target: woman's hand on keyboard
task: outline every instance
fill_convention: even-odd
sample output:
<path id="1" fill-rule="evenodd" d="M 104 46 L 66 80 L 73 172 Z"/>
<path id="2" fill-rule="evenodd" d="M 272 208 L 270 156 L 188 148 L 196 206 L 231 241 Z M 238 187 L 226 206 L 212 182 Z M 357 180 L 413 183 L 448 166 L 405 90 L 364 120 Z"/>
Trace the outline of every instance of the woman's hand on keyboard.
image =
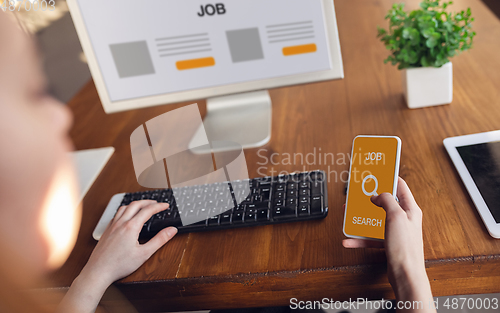
<path id="1" fill-rule="evenodd" d="M 168 204 L 149 200 L 140 200 L 119 208 L 114 218 L 109 224 L 95 248 L 86 265 L 78 277 L 76 278 L 61 305 L 62 308 L 78 308 L 89 312 L 96 307 L 105 291 L 113 282 L 130 274 L 136 270 L 177 233 L 177 229 L 173 227 L 165 228 L 145 244 L 139 244 L 138 237 L 145 222 L 155 214 L 168 208 Z"/>
<path id="2" fill-rule="evenodd" d="M 170 240 L 177 232 L 176 228 L 170 227 L 163 230 L 145 244 L 139 244 L 138 237 L 145 222 L 149 220 L 154 214 L 165 210 L 170 206 L 166 203 L 158 203 L 152 200 L 143 200 L 130 203 L 128 206 L 123 206 L 119 208 L 115 216 L 106 229 L 94 250 L 86 266 L 92 271 L 98 272 L 101 277 L 106 280 L 109 284 L 132 273 L 154 254 L 157 250 Z"/>

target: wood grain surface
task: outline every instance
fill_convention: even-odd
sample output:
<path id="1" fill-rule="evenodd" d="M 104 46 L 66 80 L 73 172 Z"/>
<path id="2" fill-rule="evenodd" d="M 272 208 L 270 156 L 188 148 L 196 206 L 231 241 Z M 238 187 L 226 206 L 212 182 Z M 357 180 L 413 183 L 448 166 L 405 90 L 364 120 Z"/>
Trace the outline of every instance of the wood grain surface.
<path id="1" fill-rule="evenodd" d="M 376 25 L 387 26 L 384 17 L 393 2 L 388 0 L 336 0 L 335 4 L 345 73 L 345 79 L 269 90 L 273 104 L 272 139 L 265 147 L 245 151 L 250 176 L 255 177 L 282 172 L 322 169 L 328 173 L 329 214 L 325 220 L 200 233 L 178 235 L 135 272 L 114 285 L 141 311 L 162 311 L 287 305 L 291 297 L 307 300 L 317 300 L 326 297 L 338 300 L 362 297 L 374 298 L 394 298 L 386 276 L 385 254 L 382 250 L 360 249 L 343 249 L 341 242 L 344 237 L 342 230 L 345 181 L 347 177 L 348 161 L 337 156 L 349 153 L 353 137 L 360 134 L 397 135 L 402 139 L 401 176 L 407 181 L 424 213 L 423 223 L 426 264 L 434 295 L 445 295 L 500 292 L 500 241 L 490 237 L 442 144 L 446 137 L 500 129 L 500 21 L 480 0 L 455 0 L 451 10 L 460 10 L 470 6 L 475 17 L 474 29 L 477 33 L 473 49 L 453 59 L 454 83 L 454 101 L 449 105 L 411 110 L 407 108 L 402 95 L 401 73 L 394 67 L 382 63 L 388 52 L 376 36 Z M 52 275 L 50 287 L 68 287 L 83 267 L 96 243 L 91 234 L 111 196 L 116 193 L 142 190 L 135 178 L 129 144 L 130 133 L 137 127 L 151 118 L 184 105 L 197 102 L 203 115 L 205 110 L 204 100 L 155 107 L 107 115 L 103 110 L 93 83 L 89 82 L 68 105 L 76 116 L 71 135 L 77 149 L 113 146 L 116 151 L 83 201 L 83 218 L 80 233 L 74 251 L 64 266 Z M 316 160 L 294 158 L 293 153 L 316 154 Z M 102 303 L 112 303 L 118 299 L 109 294 Z M 409 8 L 416 8 L 419 1 L 406 1 Z M 286 160 L 286 153 L 292 156 L 291 163 Z M 335 159 L 328 155 L 325 162 L 324 153 L 332 153 Z"/>

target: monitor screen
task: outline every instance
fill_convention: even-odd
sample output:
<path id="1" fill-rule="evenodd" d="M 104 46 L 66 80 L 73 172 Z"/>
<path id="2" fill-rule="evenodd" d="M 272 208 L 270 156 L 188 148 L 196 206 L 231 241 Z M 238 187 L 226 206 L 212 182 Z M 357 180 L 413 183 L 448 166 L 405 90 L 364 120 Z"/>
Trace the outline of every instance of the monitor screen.
<path id="1" fill-rule="evenodd" d="M 167 0 L 135 1 L 128 0 L 112 1 L 85 0 L 76 2 L 109 98 L 110 102 L 136 99 L 145 97 L 220 86 L 299 74 L 330 70 L 332 66 L 329 43 L 322 0 L 232 0 L 221 2 Z"/>
<path id="2" fill-rule="evenodd" d="M 457 147 L 457 150 L 486 204 L 491 212 L 496 223 L 500 223 L 500 141 L 491 142 Z"/>

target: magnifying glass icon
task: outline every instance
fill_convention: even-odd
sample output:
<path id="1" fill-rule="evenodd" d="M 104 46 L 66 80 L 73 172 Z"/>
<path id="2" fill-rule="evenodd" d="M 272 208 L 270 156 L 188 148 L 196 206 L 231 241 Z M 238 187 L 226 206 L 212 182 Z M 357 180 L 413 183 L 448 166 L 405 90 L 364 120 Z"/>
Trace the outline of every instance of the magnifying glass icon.
<path id="1" fill-rule="evenodd" d="M 363 179 L 362 184 L 362 189 L 363 193 L 367 196 L 377 196 L 378 182 L 377 178 L 373 175 L 368 175 Z M 367 192 L 365 188 L 365 184 L 367 180 L 372 179 L 373 179 L 375 183 L 375 187 L 372 192 Z"/>

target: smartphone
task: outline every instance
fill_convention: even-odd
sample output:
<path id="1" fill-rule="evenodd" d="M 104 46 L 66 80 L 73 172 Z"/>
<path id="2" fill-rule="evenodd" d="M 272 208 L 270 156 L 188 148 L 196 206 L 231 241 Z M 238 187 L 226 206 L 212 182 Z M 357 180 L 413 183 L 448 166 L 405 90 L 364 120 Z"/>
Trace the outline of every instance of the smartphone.
<path id="1" fill-rule="evenodd" d="M 397 186 L 399 171 L 401 147 L 401 141 L 399 137 L 395 136 L 367 136 L 361 135 L 354 138 L 352 147 L 348 186 L 343 230 L 345 235 L 352 238 L 363 238 L 379 240 L 383 240 L 385 231 L 385 219 L 386 215 L 384 209 L 376 206 L 370 200 L 371 196 L 387 192 L 396 197 Z"/>

